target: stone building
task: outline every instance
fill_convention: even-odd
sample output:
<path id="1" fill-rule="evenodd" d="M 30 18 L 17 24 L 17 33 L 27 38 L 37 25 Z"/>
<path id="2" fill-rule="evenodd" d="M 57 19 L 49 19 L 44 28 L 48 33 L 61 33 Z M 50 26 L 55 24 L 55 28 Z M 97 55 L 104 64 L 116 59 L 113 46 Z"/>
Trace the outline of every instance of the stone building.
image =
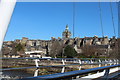
<path id="1" fill-rule="evenodd" d="M 109 43 L 108 37 L 106 36 L 107 37 L 103 37 L 102 44 L 103 45 L 108 45 Z"/>
<path id="2" fill-rule="evenodd" d="M 18 44 L 21 43 L 21 40 L 17 39 L 13 41 Z"/>
<path id="3" fill-rule="evenodd" d="M 53 44 L 56 40 L 57 44 L 58 44 L 64 48 L 65 45 L 72 45 L 78 53 L 82 53 L 82 48 L 80 47 L 89 46 L 95 46 L 99 48 L 99 46 L 101 50 L 105 51 L 106 49 L 110 50 L 104 46 L 109 46 L 109 48 L 114 47 L 115 44 L 117 39 L 114 37 L 109 39 L 106 35 L 106 37 L 100 37 L 96 36 L 90 37 L 78 38 L 80 37 L 72 38 L 71 39 L 71 35 L 72 35 L 70 31 L 69 30 L 68 25 L 66 25 L 66 28 L 64 32 L 63 30 L 62 37 L 61 39 L 60 37 L 57 39 L 53 37 L 51 37 L 51 40 L 31 40 L 25 37 L 24 37 L 21 39 L 17 39 L 13 41 L 5 41 L 3 44 L 3 48 L 9 47 L 7 48 L 11 50 L 12 49 L 11 45 L 14 43 L 18 44 L 20 43 L 25 45 L 25 51 L 43 51 L 44 53 L 45 54 L 50 55 L 51 49 L 52 51 L 52 46 L 54 46 Z"/>
<path id="4" fill-rule="evenodd" d="M 28 39 L 29 38 L 23 37 L 21 41 L 22 44 L 26 44 L 26 43 Z"/>

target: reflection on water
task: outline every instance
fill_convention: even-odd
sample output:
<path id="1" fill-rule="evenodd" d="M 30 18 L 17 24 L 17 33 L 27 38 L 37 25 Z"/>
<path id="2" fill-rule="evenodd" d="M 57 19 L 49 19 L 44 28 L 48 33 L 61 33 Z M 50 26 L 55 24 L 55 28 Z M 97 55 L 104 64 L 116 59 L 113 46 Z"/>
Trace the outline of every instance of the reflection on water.
<path id="1" fill-rule="evenodd" d="M 2 71 L 2 75 L 0 75 L 0 76 L 2 79 L 3 80 L 9 80 L 12 79 L 10 80 L 16 79 L 20 79 L 26 77 L 33 77 L 43 75 L 45 75 L 57 73 L 62 73 L 71 71 L 80 70 L 92 68 L 106 66 L 110 66 L 108 65 L 81 65 L 83 66 L 77 65 L 71 65 L 73 66 L 61 67 L 51 67 L 36 69 L 37 68 L 26 69 L 16 70 L 12 70 Z"/>
<path id="2" fill-rule="evenodd" d="M 12 79 L 11 80 L 15 79 L 19 79 L 24 77 L 28 77 L 32 76 L 32 74 L 25 72 L 27 71 L 21 70 L 10 70 L 8 71 L 2 71 L 2 76 L 1 76 L 3 80 L 6 79 L 4 80 L 8 79 Z"/>

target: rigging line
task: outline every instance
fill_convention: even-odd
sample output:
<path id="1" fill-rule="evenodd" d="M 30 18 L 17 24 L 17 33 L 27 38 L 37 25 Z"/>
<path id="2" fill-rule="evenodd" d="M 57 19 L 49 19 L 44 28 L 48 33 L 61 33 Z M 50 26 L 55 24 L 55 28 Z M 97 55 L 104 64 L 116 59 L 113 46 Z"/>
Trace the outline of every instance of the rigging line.
<path id="1" fill-rule="evenodd" d="M 114 32 L 114 36 L 116 37 L 116 33 L 115 29 L 114 20 L 113 14 L 112 5 L 110 1 L 110 7 L 112 19 L 113 28 Z"/>
<path id="2" fill-rule="evenodd" d="M 120 39 L 120 1 L 117 2 L 118 15 L 118 36 Z"/>
<path id="3" fill-rule="evenodd" d="M 116 7 L 118 12 L 117 17 L 118 15 L 118 38 L 120 35 L 120 14 L 119 10 L 120 8 L 119 4 L 120 2 L 117 0 L 116 1 Z"/>
<path id="4" fill-rule="evenodd" d="M 118 13 L 118 25 L 120 22 L 120 11 L 119 13 L 120 9 L 120 2 L 117 0 L 116 1 L 116 5 Z"/>
<path id="5" fill-rule="evenodd" d="M 73 2 L 73 37 L 74 39 L 75 31 L 74 27 L 75 25 L 75 2 Z"/>
<path id="6" fill-rule="evenodd" d="M 120 1 L 116 0 L 116 6 L 118 13 L 119 14 L 119 2 Z M 118 16 L 118 21 L 119 19 L 119 15 Z"/>
<path id="7" fill-rule="evenodd" d="M 102 14 L 101 7 L 100 0 L 99 0 L 99 4 L 100 16 L 101 27 L 102 33 L 102 37 L 104 37 L 103 25 L 102 18 Z"/>

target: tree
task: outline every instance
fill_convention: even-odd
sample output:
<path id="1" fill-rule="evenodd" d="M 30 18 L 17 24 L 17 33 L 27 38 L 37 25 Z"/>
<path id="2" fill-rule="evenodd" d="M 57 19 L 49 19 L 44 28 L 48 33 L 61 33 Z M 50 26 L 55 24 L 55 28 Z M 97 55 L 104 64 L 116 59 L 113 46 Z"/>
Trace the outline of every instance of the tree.
<path id="1" fill-rule="evenodd" d="M 10 52 L 10 49 L 7 47 L 3 47 L 2 50 L 2 54 L 8 56 Z"/>
<path id="2" fill-rule="evenodd" d="M 118 37 L 117 41 L 115 41 L 114 45 L 112 45 L 111 49 L 112 49 L 109 53 L 109 58 L 118 58 L 119 60 L 120 56 L 120 51 L 119 53 L 120 47 L 120 39 Z"/>
<path id="3" fill-rule="evenodd" d="M 23 44 L 22 46 L 19 42 L 19 44 L 17 44 L 15 48 L 17 52 L 18 51 L 24 50 Z"/>
<path id="4" fill-rule="evenodd" d="M 16 45 L 15 50 L 16 51 L 18 52 L 20 56 L 23 56 L 25 51 L 24 50 L 24 45 L 23 45 L 19 43 L 19 44 Z"/>
<path id="5" fill-rule="evenodd" d="M 16 43 L 12 43 L 11 47 L 12 49 L 10 55 L 17 55 L 17 53 L 16 48 L 15 48 L 17 44 Z"/>
<path id="6" fill-rule="evenodd" d="M 83 55 L 84 53 L 86 57 L 96 56 L 95 55 L 95 51 L 96 53 L 95 47 L 89 46 L 90 45 L 86 45 L 82 47 Z"/>
<path id="7" fill-rule="evenodd" d="M 120 38 L 118 38 L 116 42 L 115 48 L 116 48 L 117 57 L 115 58 L 118 58 L 120 61 Z"/>
<path id="8" fill-rule="evenodd" d="M 67 45 L 64 50 L 64 56 L 66 56 L 68 58 L 72 58 L 77 56 L 77 53 L 73 47 L 69 45 Z"/>
<path id="9" fill-rule="evenodd" d="M 60 56 L 63 50 L 63 46 L 62 43 L 61 43 L 57 40 L 55 41 L 53 41 L 52 44 L 50 52 L 50 56 L 55 57 L 56 57 Z"/>
<path id="10" fill-rule="evenodd" d="M 98 58 L 99 57 L 101 52 L 105 52 L 101 50 L 100 49 L 100 48 L 96 46 L 86 45 L 81 48 L 83 52 L 82 55 L 83 55 L 88 58 Z"/>

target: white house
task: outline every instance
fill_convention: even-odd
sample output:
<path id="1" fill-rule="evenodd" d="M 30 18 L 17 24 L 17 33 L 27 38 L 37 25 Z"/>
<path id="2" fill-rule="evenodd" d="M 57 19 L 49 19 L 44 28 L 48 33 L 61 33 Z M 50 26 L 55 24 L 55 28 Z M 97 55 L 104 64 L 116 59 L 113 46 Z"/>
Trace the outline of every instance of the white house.
<path id="1" fill-rule="evenodd" d="M 26 55 L 30 55 L 30 57 L 35 57 L 33 58 L 39 57 L 37 58 L 42 58 L 43 52 L 44 51 L 29 51 L 25 52 Z"/>

